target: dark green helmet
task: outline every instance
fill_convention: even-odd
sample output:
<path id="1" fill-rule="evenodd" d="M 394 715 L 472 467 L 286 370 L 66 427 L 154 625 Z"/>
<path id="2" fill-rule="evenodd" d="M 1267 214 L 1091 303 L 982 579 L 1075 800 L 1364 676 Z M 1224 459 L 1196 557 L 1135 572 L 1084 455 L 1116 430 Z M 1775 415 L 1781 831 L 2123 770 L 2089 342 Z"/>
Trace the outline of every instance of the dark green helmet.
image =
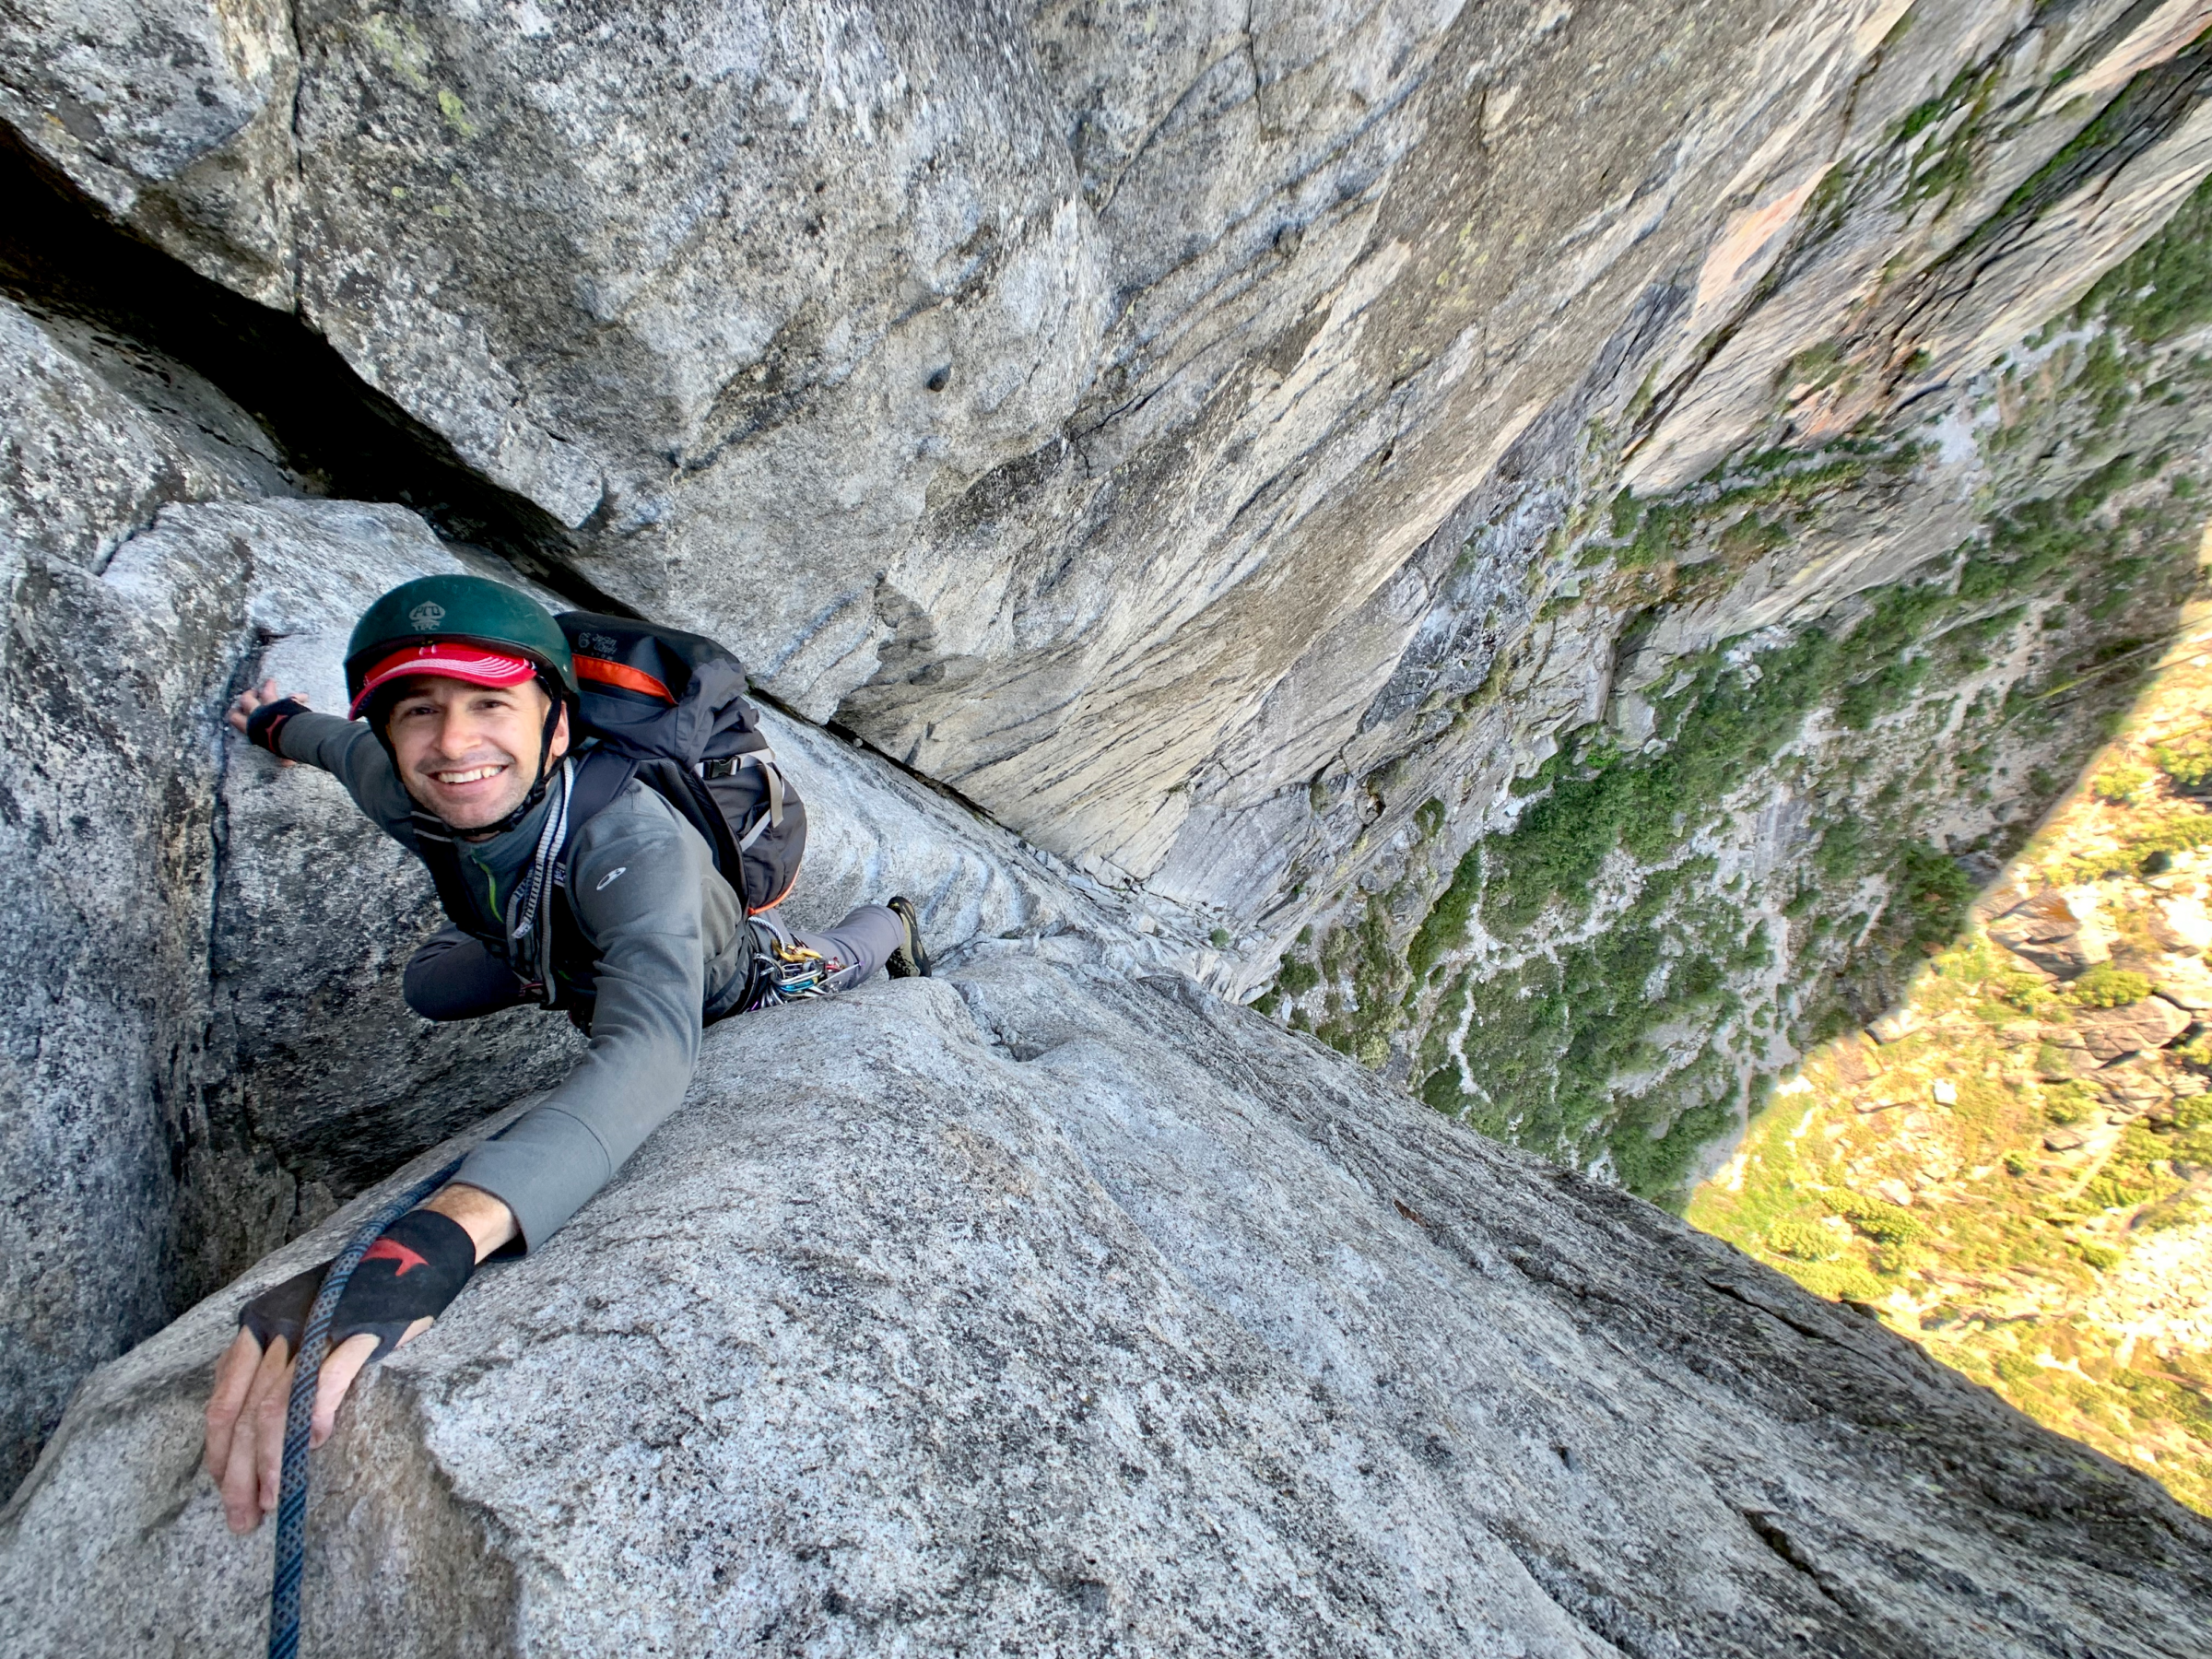
<path id="1" fill-rule="evenodd" d="M 524 593 L 494 581 L 471 575 L 453 574 L 418 578 L 385 594 L 361 617 L 349 640 L 345 665 L 350 718 L 359 718 L 380 687 L 400 677 L 428 674 L 484 685 L 512 685 L 535 677 L 573 701 L 580 696 L 571 648 L 555 618 Z"/>

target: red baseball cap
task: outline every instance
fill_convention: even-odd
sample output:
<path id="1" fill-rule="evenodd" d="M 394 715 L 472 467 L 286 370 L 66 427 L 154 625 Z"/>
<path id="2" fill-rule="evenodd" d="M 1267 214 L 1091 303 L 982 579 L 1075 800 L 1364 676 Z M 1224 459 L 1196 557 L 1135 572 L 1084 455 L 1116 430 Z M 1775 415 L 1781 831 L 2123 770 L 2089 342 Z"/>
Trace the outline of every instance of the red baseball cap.
<path id="1" fill-rule="evenodd" d="M 364 677 L 361 688 L 348 711 L 348 718 L 359 718 L 379 688 L 399 678 L 416 676 L 448 677 L 480 686 L 503 688 L 519 685 L 539 675 L 539 665 L 527 658 L 498 653 L 464 641 L 437 641 L 406 646 L 376 663 Z"/>

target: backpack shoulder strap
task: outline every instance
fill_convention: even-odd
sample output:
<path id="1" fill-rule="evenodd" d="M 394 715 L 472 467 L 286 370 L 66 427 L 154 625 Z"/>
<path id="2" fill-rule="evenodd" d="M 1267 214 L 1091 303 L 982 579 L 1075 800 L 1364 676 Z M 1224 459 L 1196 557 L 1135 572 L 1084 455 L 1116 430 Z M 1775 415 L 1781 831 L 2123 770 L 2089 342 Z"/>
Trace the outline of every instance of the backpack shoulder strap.
<path id="1" fill-rule="evenodd" d="M 554 853 L 554 883 L 565 890 L 570 859 L 579 832 L 587 822 L 608 806 L 626 789 L 640 770 L 637 759 L 612 748 L 594 745 L 578 759 L 570 801 L 569 820 L 560 847 Z"/>

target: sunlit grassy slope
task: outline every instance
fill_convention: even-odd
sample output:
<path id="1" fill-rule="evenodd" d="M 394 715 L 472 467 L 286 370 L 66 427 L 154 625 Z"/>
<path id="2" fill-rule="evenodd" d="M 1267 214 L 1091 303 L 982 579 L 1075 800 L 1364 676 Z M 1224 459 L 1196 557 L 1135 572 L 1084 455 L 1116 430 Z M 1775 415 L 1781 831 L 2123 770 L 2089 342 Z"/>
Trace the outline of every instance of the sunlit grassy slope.
<path id="1" fill-rule="evenodd" d="M 1969 934 L 1929 959 L 1900 1010 L 1813 1053 L 1753 1124 L 1737 1155 L 1695 1194 L 1688 1217 L 1826 1296 L 1853 1300 L 2043 1423 L 2157 1476 L 2182 1500 L 2212 1514 L 2212 674 L 2201 617 L 2121 734 L 1979 907 Z M 2041 926 L 2022 928 L 2020 904 L 2034 903 Z M 2021 938 L 2027 930 L 2061 935 L 2046 945 Z"/>

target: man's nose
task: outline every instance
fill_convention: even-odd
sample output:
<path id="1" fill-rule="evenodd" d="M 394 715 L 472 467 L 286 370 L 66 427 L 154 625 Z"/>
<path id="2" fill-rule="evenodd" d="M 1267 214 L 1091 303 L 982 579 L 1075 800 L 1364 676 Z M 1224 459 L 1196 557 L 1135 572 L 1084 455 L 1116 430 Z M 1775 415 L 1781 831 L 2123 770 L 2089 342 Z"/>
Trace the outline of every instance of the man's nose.
<path id="1" fill-rule="evenodd" d="M 438 748 L 441 753 L 451 758 L 460 758 L 477 746 L 480 731 L 477 723 L 465 710 L 452 709 L 445 712 L 439 729 Z"/>

